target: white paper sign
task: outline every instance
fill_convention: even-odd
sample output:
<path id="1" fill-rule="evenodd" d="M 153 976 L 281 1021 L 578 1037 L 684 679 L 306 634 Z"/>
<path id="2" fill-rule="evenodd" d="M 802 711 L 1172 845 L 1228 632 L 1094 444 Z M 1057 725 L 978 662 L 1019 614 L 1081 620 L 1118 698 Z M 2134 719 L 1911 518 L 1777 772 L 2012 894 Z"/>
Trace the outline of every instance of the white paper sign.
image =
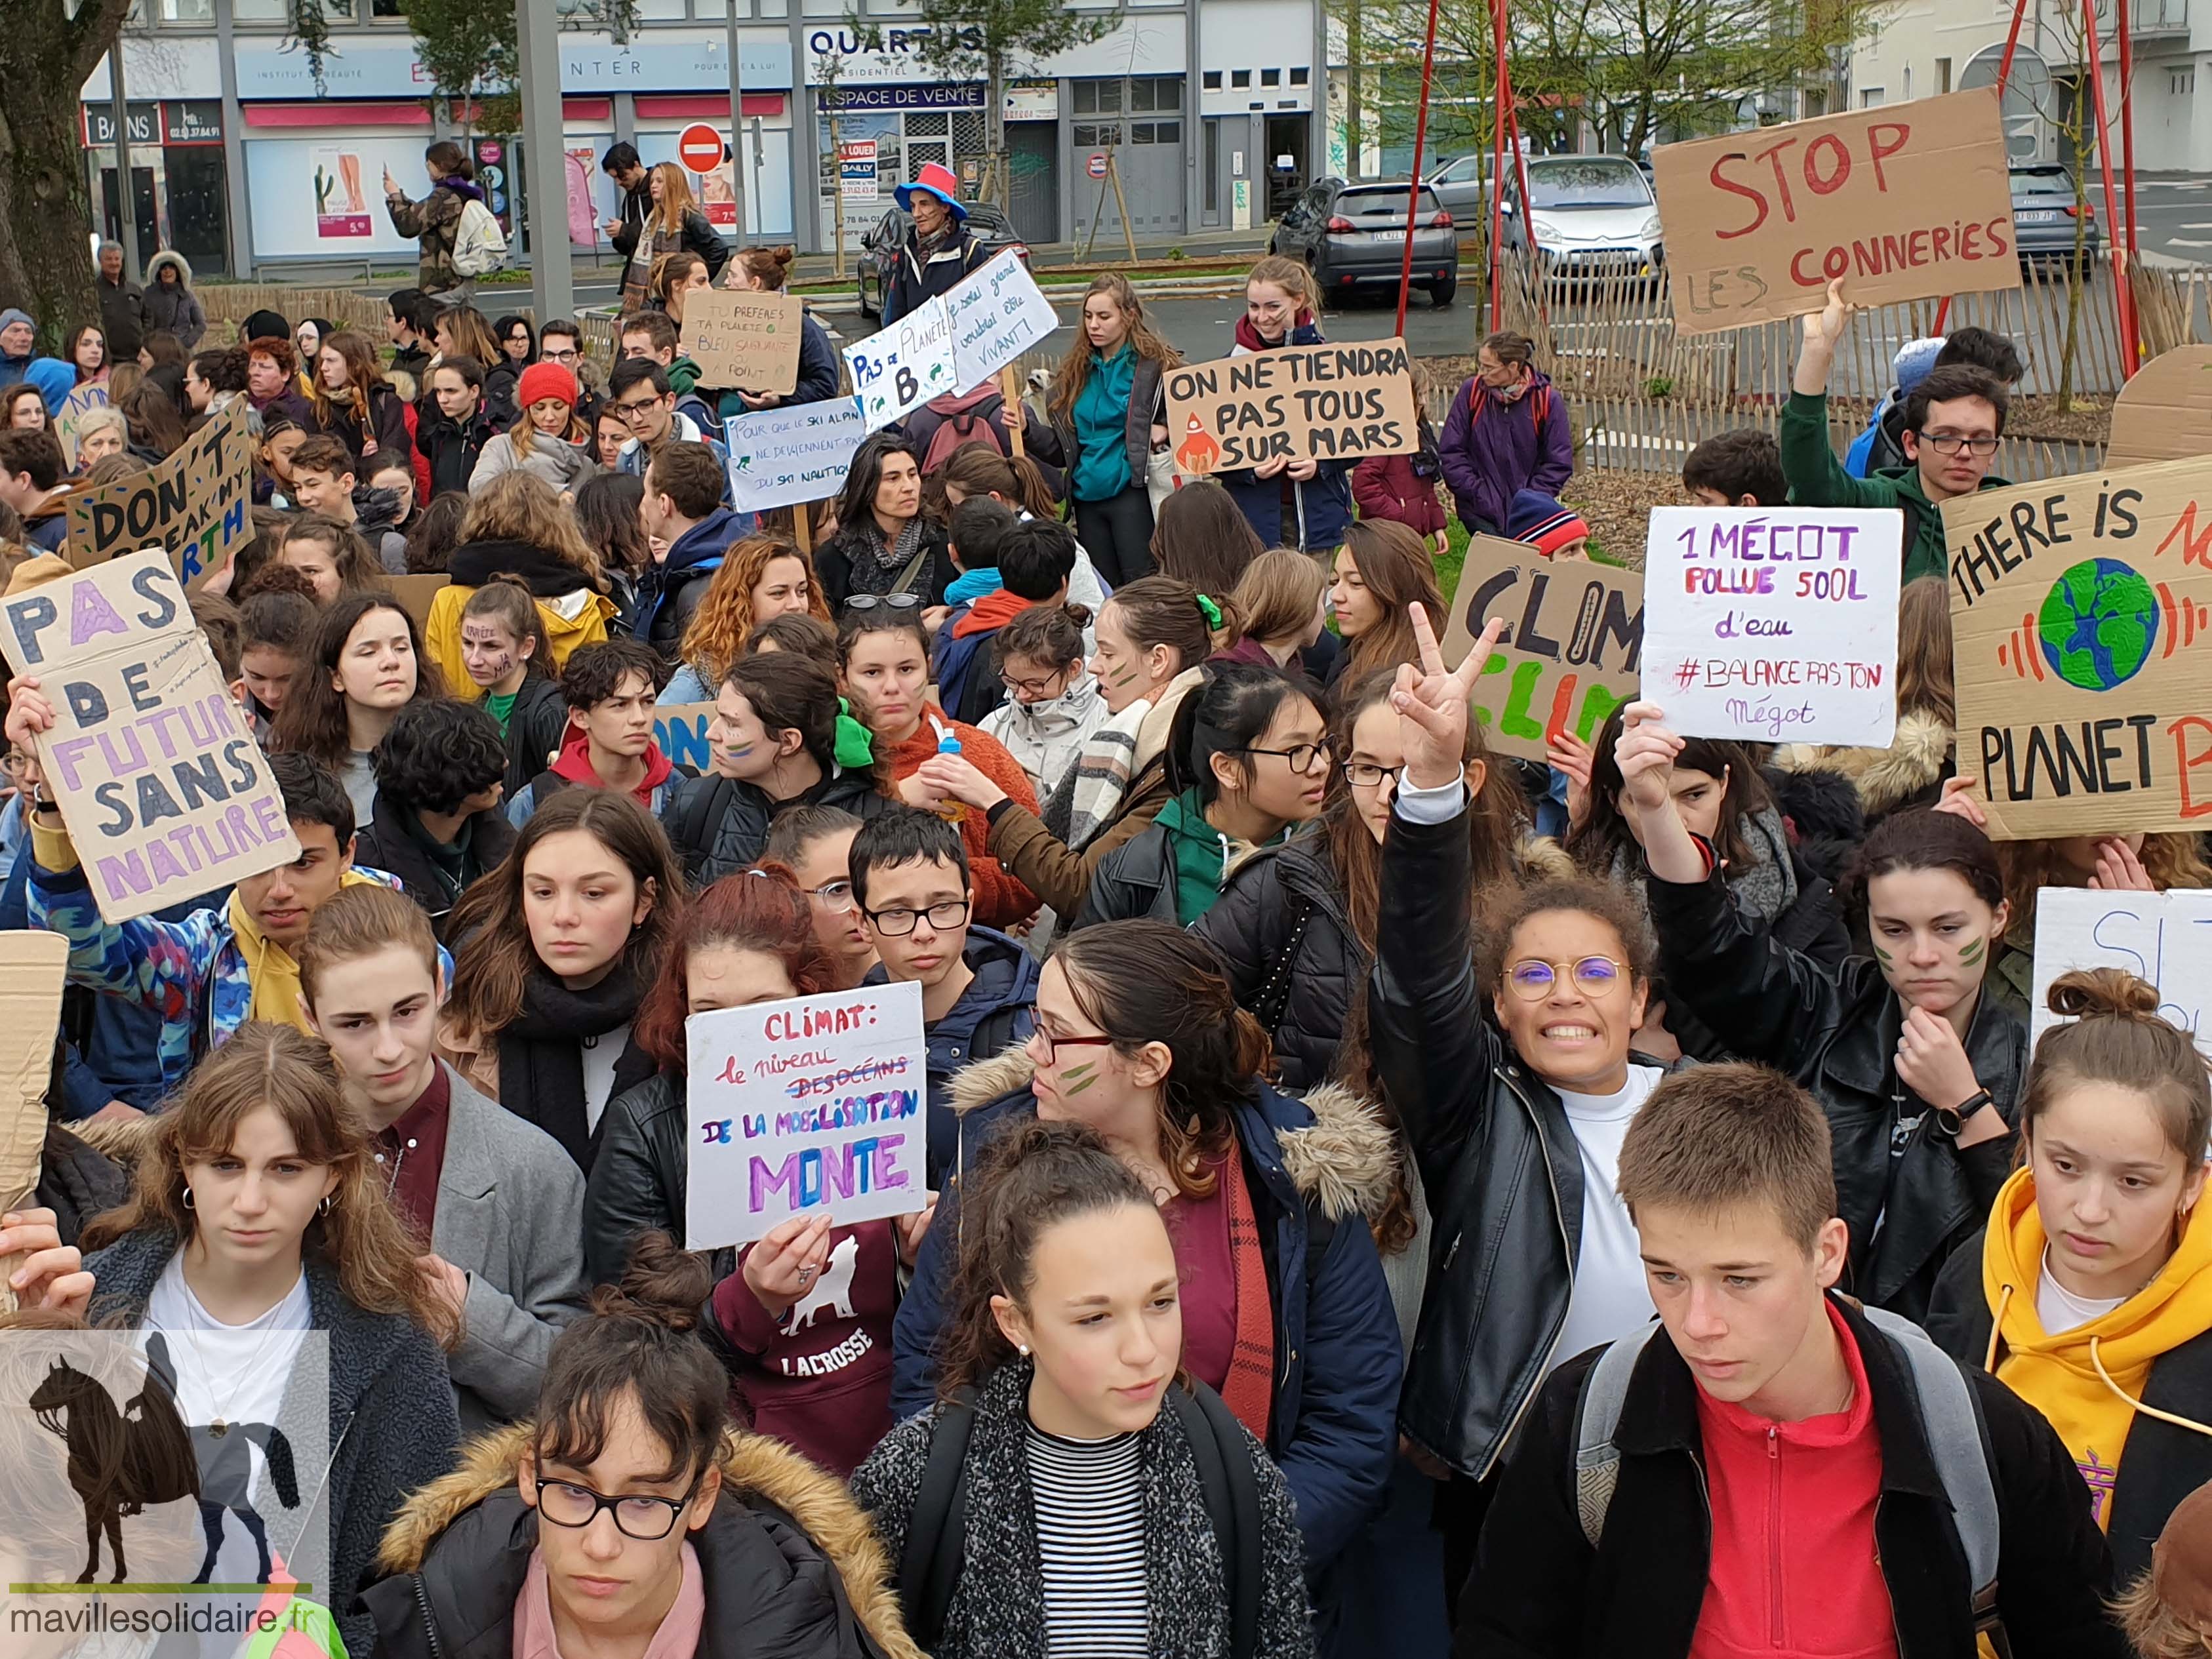
<path id="1" fill-rule="evenodd" d="M 1059 324 L 1056 314 L 1021 259 L 1010 250 L 1000 253 L 943 296 L 951 319 L 957 384 L 962 393 L 980 386 L 1054 332 Z"/>
<path id="2" fill-rule="evenodd" d="M 825 1212 L 840 1226 L 921 1210 L 927 1204 L 926 1059 L 920 986 L 907 981 L 702 1014 L 687 1019 L 689 1139 L 685 1249 L 708 1249 L 752 1242 L 792 1216 Z"/>
<path id="3" fill-rule="evenodd" d="M 956 392 L 958 389 L 950 314 L 941 297 L 932 296 L 921 307 L 866 339 L 845 348 L 844 355 L 868 429 L 872 432 L 896 421 L 933 398 Z"/>
<path id="4" fill-rule="evenodd" d="M 1775 509 L 1659 507 L 1650 514 L 1645 568 L 1645 624 L 1642 664 L 1643 696 L 1664 708 L 1668 724 L 1680 734 L 1727 739 L 1887 746 L 1893 736 L 1902 523 L 1899 513 L 1787 507 Z"/>
<path id="5" fill-rule="evenodd" d="M 726 418 L 724 425 L 732 497 L 738 510 L 755 512 L 824 499 L 841 490 L 854 453 L 869 430 L 856 399 L 846 398 L 786 408 L 775 408 Z"/>
<path id="6" fill-rule="evenodd" d="M 2201 1052 L 2212 1059 L 2212 1024 L 2206 1017 L 2212 1002 L 2212 891 L 2178 889 L 2158 894 L 2044 887 L 2037 898 L 2031 1035 L 2036 1042 L 2051 1027 L 2068 1023 L 2048 1010 L 2049 988 L 2061 974 L 2078 969 L 2118 967 L 2159 988 L 2161 1017 L 2192 1035 Z"/>

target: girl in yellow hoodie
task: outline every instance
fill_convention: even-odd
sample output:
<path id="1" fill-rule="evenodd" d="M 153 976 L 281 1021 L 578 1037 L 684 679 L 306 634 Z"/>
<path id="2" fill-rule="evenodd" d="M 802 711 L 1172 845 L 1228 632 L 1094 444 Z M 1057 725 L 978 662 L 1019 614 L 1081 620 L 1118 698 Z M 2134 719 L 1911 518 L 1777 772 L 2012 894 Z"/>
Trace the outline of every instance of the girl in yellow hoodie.
<path id="1" fill-rule="evenodd" d="M 1960 1248 L 1939 1276 L 1927 1324 L 1932 1336 L 1962 1363 L 1985 1366 L 2045 1413 L 2075 1458 L 2124 1583 L 2148 1566 L 2151 1548 L 2172 1510 L 2212 1474 L 2212 1204 L 2202 1206 L 2212 1105 L 2207 1068 L 2187 1034 L 2160 1017 L 2157 988 L 2118 969 L 2064 974 L 2050 990 L 2051 1010 L 2074 1021 L 2049 1031 L 2038 1045 L 2020 1109 L 2026 1162 L 2001 1190 L 1984 1235 Z"/>

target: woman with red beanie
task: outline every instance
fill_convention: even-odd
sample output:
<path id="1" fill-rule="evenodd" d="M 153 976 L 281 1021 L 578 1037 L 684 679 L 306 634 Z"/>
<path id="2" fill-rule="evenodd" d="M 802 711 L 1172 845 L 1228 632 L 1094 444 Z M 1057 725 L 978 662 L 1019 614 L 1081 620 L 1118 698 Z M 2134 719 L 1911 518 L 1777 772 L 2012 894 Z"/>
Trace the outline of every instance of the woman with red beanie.
<path id="1" fill-rule="evenodd" d="M 501 474 L 518 469 L 532 472 L 558 490 L 569 493 L 600 470 L 592 453 L 589 432 L 576 414 L 580 392 L 574 373 L 560 363 L 544 360 L 526 367 L 519 378 L 517 397 L 520 415 L 507 431 L 496 434 L 485 444 L 469 483 L 471 493 L 479 492 Z"/>

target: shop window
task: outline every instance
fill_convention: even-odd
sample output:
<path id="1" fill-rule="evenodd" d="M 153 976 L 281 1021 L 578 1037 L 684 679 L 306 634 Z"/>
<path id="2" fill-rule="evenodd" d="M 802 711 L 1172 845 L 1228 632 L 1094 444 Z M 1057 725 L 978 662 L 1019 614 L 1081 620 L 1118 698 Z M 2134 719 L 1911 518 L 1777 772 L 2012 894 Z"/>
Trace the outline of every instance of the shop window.
<path id="1" fill-rule="evenodd" d="M 910 112 L 906 115 L 905 130 L 908 137 L 946 137 L 950 132 L 950 116 L 946 112 Z"/>
<path id="2" fill-rule="evenodd" d="M 159 0 L 159 20 L 165 23 L 210 23 L 214 17 L 213 0 Z"/>

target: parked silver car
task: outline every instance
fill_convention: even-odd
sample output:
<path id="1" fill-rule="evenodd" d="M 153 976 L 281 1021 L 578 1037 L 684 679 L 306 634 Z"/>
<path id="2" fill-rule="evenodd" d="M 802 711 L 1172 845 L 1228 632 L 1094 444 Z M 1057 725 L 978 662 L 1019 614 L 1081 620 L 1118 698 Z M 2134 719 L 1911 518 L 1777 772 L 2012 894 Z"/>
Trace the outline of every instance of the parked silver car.
<path id="1" fill-rule="evenodd" d="M 1662 224 L 1650 182 L 1634 161 L 1624 156 L 1589 155 L 1533 157 L 1528 161 L 1528 222 L 1546 275 L 1562 279 L 1656 275 L 1664 262 Z"/>

